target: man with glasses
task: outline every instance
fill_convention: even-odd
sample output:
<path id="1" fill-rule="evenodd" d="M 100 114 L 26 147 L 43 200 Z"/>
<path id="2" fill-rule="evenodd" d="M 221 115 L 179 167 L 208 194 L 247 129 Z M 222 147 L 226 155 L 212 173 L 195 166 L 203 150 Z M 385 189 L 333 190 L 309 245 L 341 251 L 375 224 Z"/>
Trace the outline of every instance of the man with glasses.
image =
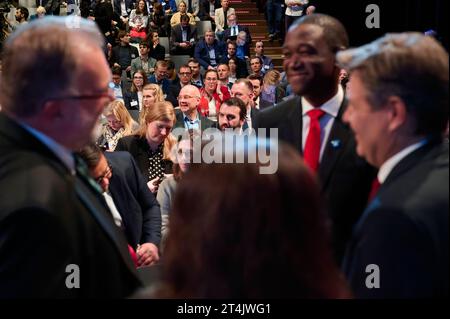
<path id="1" fill-rule="evenodd" d="M 86 165 L 72 153 L 92 141 L 94 129 L 105 106 L 114 99 L 111 87 L 111 73 L 102 49 L 104 39 L 95 23 L 84 19 L 78 20 L 79 28 L 67 28 L 74 22 L 72 17 L 49 17 L 36 20 L 16 31 L 7 41 L 3 53 L 3 71 L 0 86 L 0 102 L 2 108 L 0 122 L 0 298 L 122 298 L 130 295 L 141 285 L 128 252 L 126 240 L 120 229 L 115 226 L 98 186 L 88 175 Z M 39 55 L 39 63 L 30 58 Z M 47 35 L 44 42 L 41 35 Z"/>
<path id="2" fill-rule="evenodd" d="M 192 74 L 191 68 L 187 65 L 183 65 L 179 68 L 178 77 L 179 81 L 172 82 L 169 93 L 166 100 L 170 101 L 174 106 L 178 106 L 178 102 L 177 98 L 179 94 L 181 89 L 187 85 L 191 84 Z"/>
<path id="3" fill-rule="evenodd" d="M 200 130 L 202 131 L 208 128 L 215 127 L 215 123 L 203 116 L 197 111 L 197 107 L 199 103 L 201 98 L 199 89 L 192 85 L 187 85 L 182 88 L 178 97 L 178 102 L 181 109 L 176 111 L 176 120 L 175 128 L 179 127 L 184 128 L 187 130 Z"/>
<path id="4" fill-rule="evenodd" d="M 94 144 L 89 144 L 79 153 L 88 166 L 90 173 L 97 183 L 101 186 L 105 200 L 110 209 L 115 224 L 123 230 L 127 238 L 128 243 L 136 254 L 136 263 L 138 267 L 154 265 L 159 261 L 159 247 L 161 236 L 161 214 L 159 205 L 154 196 L 150 191 L 131 154 L 127 152 L 109 152 L 103 153 L 101 149 Z"/>
<path id="5" fill-rule="evenodd" d="M 224 40 L 226 43 L 229 39 L 234 41 L 236 40 L 239 33 L 239 32 L 244 31 L 246 34 L 246 38 L 245 43 L 249 46 L 250 46 L 252 42 L 252 38 L 249 30 L 248 27 L 244 26 L 238 24 L 238 20 L 236 14 L 232 13 L 234 14 L 229 14 L 227 19 L 228 21 L 228 26 L 229 28 L 224 31 Z"/>

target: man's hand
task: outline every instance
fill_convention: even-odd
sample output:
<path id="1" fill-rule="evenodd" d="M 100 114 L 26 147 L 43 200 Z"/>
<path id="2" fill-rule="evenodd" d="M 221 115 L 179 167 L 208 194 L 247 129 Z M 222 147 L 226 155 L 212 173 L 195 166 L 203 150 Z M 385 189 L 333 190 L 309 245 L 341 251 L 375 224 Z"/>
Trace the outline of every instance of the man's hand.
<path id="1" fill-rule="evenodd" d="M 145 243 L 138 247 L 138 248 L 136 252 L 137 256 L 138 260 L 137 258 L 138 267 L 149 266 L 156 264 L 159 260 L 159 255 L 157 246 L 152 243 Z"/>
<path id="2" fill-rule="evenodd" d="M 186 48 L 190 46 L 186 43 L 186 42 L 182 42 L 178 45 L 182 48 Z"/>

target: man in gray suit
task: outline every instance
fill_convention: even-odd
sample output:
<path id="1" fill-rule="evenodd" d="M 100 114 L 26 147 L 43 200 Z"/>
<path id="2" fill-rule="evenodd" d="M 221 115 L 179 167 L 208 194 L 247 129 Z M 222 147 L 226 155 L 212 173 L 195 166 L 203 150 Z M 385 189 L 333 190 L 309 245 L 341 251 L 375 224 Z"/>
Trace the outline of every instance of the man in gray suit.
<path id="1" fill-rule="evenodd" d="M 155 67 L 157 61 L 153 58 L 149 56 L 149 45 L 146 41 L 142 40 L 139 45 L 139 50 L 140 56 L 136 58 L 131 61 L 131 74 L 133 74 L 138 70 L 144 70 L 148 76 L 152 75 L 154 73 Z"/>

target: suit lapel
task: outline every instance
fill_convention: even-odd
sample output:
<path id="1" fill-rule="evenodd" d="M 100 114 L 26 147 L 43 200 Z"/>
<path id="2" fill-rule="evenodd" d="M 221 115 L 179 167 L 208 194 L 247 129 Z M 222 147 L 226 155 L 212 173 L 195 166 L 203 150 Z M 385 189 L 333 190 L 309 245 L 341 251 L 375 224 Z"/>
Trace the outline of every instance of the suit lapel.
<path id="1" fill-rule="evenodd" d="M 330 177 L 337 162 L 340 157 L 343 153 L 346 147 L 347 142 L 351 136 L 351 132 L 349 128 L 342 121 L 342 116 L 347 106 L 347 102 L 345 98 L 340 108 L 337 116 L 334 121 L 332 128 L 327 141 L 325 141 L 326 144 L 320 165 L 318 174 L 321 182 L 322 189 L 325 189 Z"/>
<path id="2" fill-rule="evenodd" d="M 286 128 L 287 132 L 283 133 L 284 132 L 278 132 L 281 134 L 286 135 L 287 140 L 291 142 L 300 153 L 303 154 L 302 147 L 302 106 L 300 97 L 296 97 L 291 100 L 287 102 L 290 106 L 290 111 L 287 115 L 286 122 Z"/>

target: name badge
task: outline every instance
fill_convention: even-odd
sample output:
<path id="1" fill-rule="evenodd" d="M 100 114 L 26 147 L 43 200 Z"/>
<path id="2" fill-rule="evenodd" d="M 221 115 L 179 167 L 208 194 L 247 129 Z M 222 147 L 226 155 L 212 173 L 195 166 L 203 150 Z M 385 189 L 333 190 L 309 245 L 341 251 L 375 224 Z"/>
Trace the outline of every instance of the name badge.
<path id="1" fill-rule="evenodd" d="M 268 70 L 270 68 L 269 65 L 264 65 L 264 69 Z"/>
<path id="2" fill-rule="evenodd" d="M 134 100 L 132 101 L 131 101 L 130 105 L 133 106 L 137 106 L 138 104 L 138 102 Z"/>
<path id="3" fill-rule="evenodd" d="M 131 54 L 131 56 L 133 59 L 136 58 L 135 54 Z"/>

